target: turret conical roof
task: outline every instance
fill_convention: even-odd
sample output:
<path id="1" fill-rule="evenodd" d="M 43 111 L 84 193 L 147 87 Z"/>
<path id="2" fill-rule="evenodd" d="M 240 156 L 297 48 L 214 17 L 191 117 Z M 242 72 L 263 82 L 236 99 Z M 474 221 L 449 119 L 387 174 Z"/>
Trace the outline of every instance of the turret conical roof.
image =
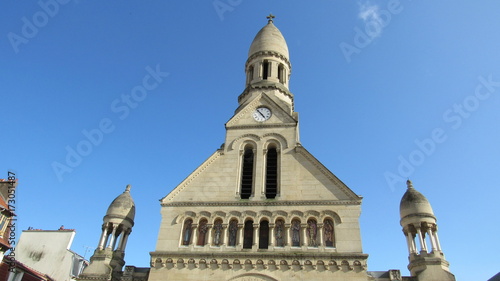
<path id="1" fill-rule="evenodd" d="M 407 182 L 407 190 L 403 196 L 400 203 L 400 218 L 402 219 L 410 215 L 430 216 L 434 218 L 434 214 L 431 206 L 429 202 L 425 196 L 414 188 L 413 187 L 412 183 L 409 179 Z"/>
<path id="2" fill-rule="evenodd" d="M 120 219 L 127 220 L 133 224 L 135 216 L 135 204 L 130 194 L 130 190 L 131 186 L 127 184 L 125 191 L 113 200 L 108 209 L 106 213 L 105 219 Z"/>

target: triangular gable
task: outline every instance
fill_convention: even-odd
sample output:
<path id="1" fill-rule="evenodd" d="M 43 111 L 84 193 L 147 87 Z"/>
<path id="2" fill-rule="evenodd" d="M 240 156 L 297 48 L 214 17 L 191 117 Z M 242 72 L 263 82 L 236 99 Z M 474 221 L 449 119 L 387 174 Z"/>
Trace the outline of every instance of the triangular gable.
<path id="1" fill-rule="evenodd" d="M 308 151 L 302 146 L 298 146 L 294 149 L 296 153 L 302 156 L 316 169 L 330 181 L 334 185 L 323 185 L 330 190 L 330 192 L 334 193 L 337 191 L 331 189 L 335 187 L 339 189 L 343 194 L 351 200 L 360 201 L 362 198 L 355 193 L 336 176 L 317 159 Z"/>
<path id="2" fill-rule="evenodd" d="M 255 122 L 252 118 L 252 112 L 260 106 L 266 106 L 270 108 L 273 113 L 271 118 L 260 126 L 270 126 L 278 124 L 285 124 L 294 125 L 298 122 L 277 103 L 270 97 L 266 93 L 262 92 L 251 101 L 251 102 L 240 109 L 236 111 L 238 112 L 226 123 L 226 128 L 252 126 L 254 126 Z"/>

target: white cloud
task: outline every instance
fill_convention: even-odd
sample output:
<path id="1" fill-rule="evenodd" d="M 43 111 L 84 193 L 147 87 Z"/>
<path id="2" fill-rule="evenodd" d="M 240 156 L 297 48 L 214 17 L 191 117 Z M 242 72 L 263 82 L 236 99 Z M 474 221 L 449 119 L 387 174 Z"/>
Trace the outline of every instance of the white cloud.
<path id="1" fill-rule="evenodd" d="M 358 17 L 362 19 L 364 22 L 366 26 L 371 26 L 373 31 L 371 35 L 373 37 L 378 37 L 380 36 L 382 32 L 382 28 L 381 23 L 382 21 L 380 17 L 379 6 L 377 5 L 373 5 L 368 2 L 364 2 L 366 3 L 358 3 L 359 5 L 359 10 Z"/>

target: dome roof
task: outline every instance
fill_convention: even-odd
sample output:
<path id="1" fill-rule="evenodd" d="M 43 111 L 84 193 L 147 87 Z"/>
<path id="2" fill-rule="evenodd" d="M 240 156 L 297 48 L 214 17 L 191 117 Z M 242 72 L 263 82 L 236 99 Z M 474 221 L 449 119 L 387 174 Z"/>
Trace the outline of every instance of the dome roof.
<path id="1" fill-rule="evenodd" d="M 284 38 L 280 31 L 275 27 L 272 20 L 269 20 L 267 25 L 262 28 L 257 34 L 254 39 L 250 47 L 248 55 L 249 57 L 254 54 L 261 51 L 273 51 L 281 54 L 287 58 L 289 57 L 288 47 Z"/>
<path id="2" fill-rule="evenodd" d="M 402 219 L 408 216 L 417 214 L 422 215 L 427 215 L 434 218 L 434 214 L 430 204 L 426 197 L 415 189 L 413 187 L 412 182 L 408 179 L 407 184 L 408 189 L 403 196 L 400 203 L 400 218 Z"/>
<path id="3" fill-rule="evenodd" d="M 105 218 L 110 218 L 125 219 L 130 221 L 133 223 L 135 216 L 135 205 L 133 200 L 130 194 L 130 190 L 131 186 L 127 184 L 125 191 L 113 200 L 113 201 L 108 208 Z"/>

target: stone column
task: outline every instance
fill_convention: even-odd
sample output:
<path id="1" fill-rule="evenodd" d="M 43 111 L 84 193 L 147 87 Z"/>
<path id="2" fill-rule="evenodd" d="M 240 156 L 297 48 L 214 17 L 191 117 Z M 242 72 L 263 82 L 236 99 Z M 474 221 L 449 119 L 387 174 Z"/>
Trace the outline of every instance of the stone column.
<path id="1" fill-rule="evenodd" d="M 220 235 L 223 235 L 223 241 L 222 245 L 226 246 L 228 245 L 228 241 L 229 233 L 228 224 L 222 224 L 222 234 Z"/>
<path id="2" fill-rule="evenodd" d="M 317 237 L 319 236 L 319 242 L 317 238 L 317 242 L 317 246 L 326 246 L 324 242 L 323 224 L 324 223 L 317 223 Z"/>
<path id="3" fill-rule="evenodd" d="M 189 244 L 193 244 L 191 245 L 195 246 L 197 245 L 198 231 L 198 224 L 192 224 L 192 229 L 191 240 Z"/>
<path id="4" fill-rule="evenodd" d="M 404 235 L 406 236 L 407 243 L 409 254 L 415 253 L 414 244 L 413 238 L 411 233 L 405 232 L 404 231 Z"/>
<path id="5" fill-rule="evenodd" d="M 125 251 L 127 241 L 129 236 L 131 232 L 131 229 L 127 229 L 123 232 L 122 236 L 123 235 L 120 241 L 118 248 L 118 250 L 123 251 Z"/>
<path id="6" fill-rule="evenodd" d="M 270 222 L 269 226 L 270 230 L 270 237 L 271 235 L 269 242 L 270 240 L 270 245 L 268 246 L 274 246 L 276 244 L 275 233 L 274 235 L 275 231 L 275 226 L 274 222 L 272 225 Z"/>
<path id="7" fill-rule="evenodd" d="M 421 231 L 420 224 L 416 229 L 420 244 L 420 248 L 422 252 L 423 251 L 427 252 L 427 249 L 426 244 Z"/>
<path id="8" fill-rule="evenodd" d="M 437 249 L 434 238 L 434 236 L 433 236 L 431 227 L 427 228 L 427 234 L 428 234 L 431 245 L 432 252 L 435 252 Z"/>
<path id="9" fill-rule="evenodd" d="M 259 225 L 260 224 L 256 223 L 254 224 L 253 225 L 254 234 L 253 236 L 254 240 L 253 238 L 253 245 L 258 247 L 259 245 Z"/>
<path id="10" fill-rule="evenodd" d="M 110 238 L 109 243 L 107 247 L 107 248 L 112 249 L 114 248 L 115 241 L 116 239 L 115 235 L 116 235 L 117 226 L 115 225 L 111 226 L 113 227 L 112 233 L 110 234 L 111 236 L 111 240 Z"/>
<path id="11" fill-rule="evenodd" d="M 243 237 L 244 233 L 244 224 L 238 224 L 238 232 L 237 236 L 239 236 L 239 239 L 237 239 L 236 244 L 236 245 L 243 246 L 244 236 Z"/>
<path id="12" fill-rule="evenodd" d="M 302 246 L 307 246 L 307 224 L 301 224 L 301 233 L 302 231 L 301 236 L 302 236 L 301 238 Z"/>
<path id="13" fill-rule="evenodd" d="M 213 226 L 214 225 L 210 224 L 205 225 L 207 226 L 207 235 L 205 243 L 205 245 L 211 245 L 212 243 L 212 234 Z"/>
<path id="14" fill-rule="evenodd" d="M 284 228 L 286 235 L 285 235 L 286 237 L 285 246 L 291 246 L 291 224 L 286 224 L 285 223 Z"/>
<path id="15" fill-rule="evenodd" d="M 104 248 L 106 240 L 107 240 L 108 234 L 108 229 L 106 224 L 103 228 L 99 242 L 98 247 L 99 250 L 102 250 Z"/>
<path id="16" fill-rule="evenodd" d="M 438 251 L 442 252 L 441 246 L 439 240 L 437 230 L 437 226 L 436 228 L 433 232 L 435 238 L 437 249 Z"/>

